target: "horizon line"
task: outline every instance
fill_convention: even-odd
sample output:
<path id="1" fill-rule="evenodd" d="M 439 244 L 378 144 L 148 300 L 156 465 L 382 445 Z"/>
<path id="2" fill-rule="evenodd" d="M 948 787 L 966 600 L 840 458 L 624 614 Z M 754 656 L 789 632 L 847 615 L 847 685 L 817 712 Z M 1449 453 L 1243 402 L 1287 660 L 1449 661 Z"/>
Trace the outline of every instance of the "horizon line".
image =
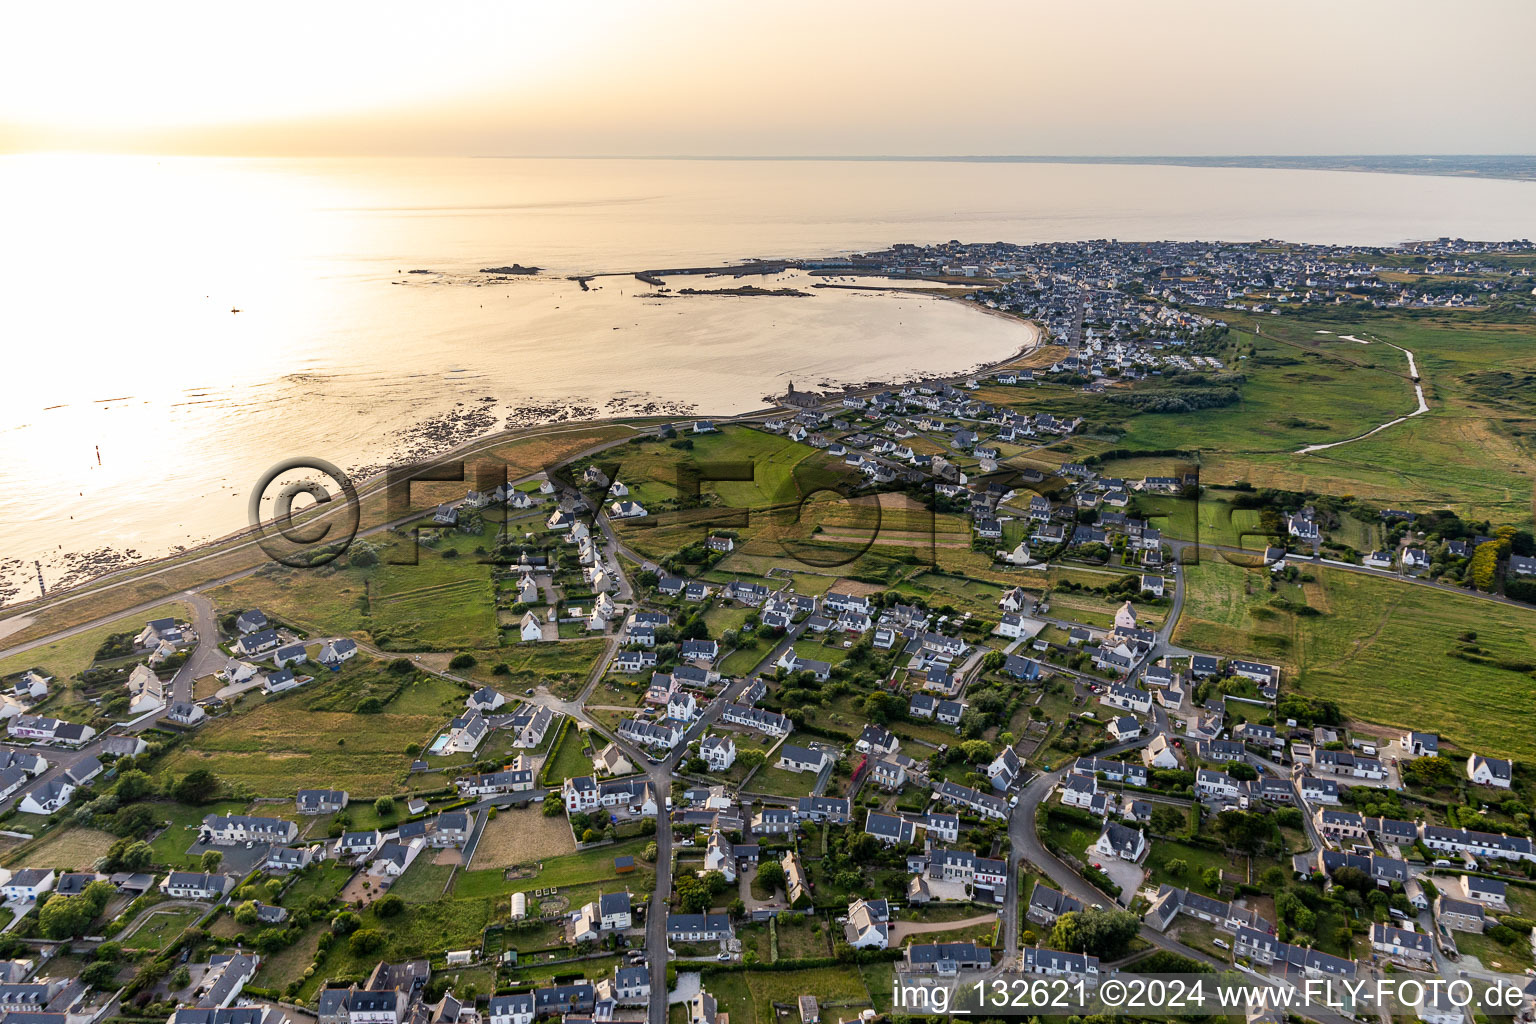
<path id="1" fill-rule="evenodd" d="M 640 159 L 663 160 L 803 160 L 986 161 L 990 160 L 1066 162 L 1116 160 L 1213 160 L 1262 159 L 1285 160 L 1314 159 L 1434 159 L 1460 158 L 1497 159 L 1536 159 L 1536 153 L 1308 153 L 1304 154 L 1242 153 L 1212 154 L 852 154 L 639 154 L 613 153 L 502 153 L 468 154 L 470 159 Z"/>

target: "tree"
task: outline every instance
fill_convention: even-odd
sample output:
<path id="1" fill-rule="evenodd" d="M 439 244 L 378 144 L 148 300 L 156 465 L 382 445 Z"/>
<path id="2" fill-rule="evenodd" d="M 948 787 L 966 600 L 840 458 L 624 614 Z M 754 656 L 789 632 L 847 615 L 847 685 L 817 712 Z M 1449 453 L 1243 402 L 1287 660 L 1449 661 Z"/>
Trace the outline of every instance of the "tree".
<path id="1" fill-rule="evenodd" d="M 542 815 L 546 817 L 555 817 L 560 815 L 564 810 L 564 806 L 563 801 L 559 793 L 552 792 L 547 794 L 542 803 Z"/>
<path id="2" fill-rule="evenodd" d="M 1184 829 L 1187 820 L 1184 812 L 1178 808 L 1166 805 L 1155 805 L 1152 811 L 1150 823 L 1151 831 L 1158 835 L 1169 836 L 1175 835 Z"/>
<path id="3" fill-rule="evenodd" d="M 776 860 L 766 860 L 760 864 L 757 870 L 757 881 L 769 891 L 786 888 L 786 876 L 782 863 Z"/>
<path id="4" fill-rule="evenodd" d="M 1258 772 L 1251 764 L 1239 762 L 1230 765 L 1227 770 L 1231 777 L 1239 781 L 1255 781 L 1258 777 Z"/>
<path id="5" fill-rule="evenodd" d="M 253 901 L 248 900 L 238 905 L 233 914 L 235 921 L 243 925 L 251 925 L 256 923 L 258 919 L 257 907 Z"/>
<path id="6" fill-rule="evenodd" d="M 204 853 L 200 860 L 200 867 L 203 872 L 211 873 L 217 871 L 222 863 L 224 854 L 220 851 L 214 850 L 209 850 Z"/>
<path id="7" fill-rule="evenodd" d="M 395 800 L 390 796 L 387 795 L 377 798 L 374 804 L 374 811 L 382 818 L 386 818 L 393 817 L 396 811 L 396 807 Z"/>
<path id="8" fill-rule="evenodd" d="M 473 667 L 477 664 L 477 660 L 473 655 L 466 653 L 461 653 L 454 656 L 449 663 L 449 668 L 456 670 L 468 669 Z"/>
<path id="9" fill-rule="evenodd" d="M 199 805 L 209 802 L 218 794 L 221 784 L 217 776 L 207 769 L 196 769 L 185 776 L 175 784 L 173 795 L 178 801 L 186 804 Z"/>
<path id="10" fill-rule="evenodd" d="M 115 962 L 98 960 L 85 968 L 79 975 L 79 980 L 90 987 L 100 990 L 108 990 L 114 987 L 119 967 Z"/>
<path id="11" fill-rule="evenodd" d="M 153 788 L 153 784 L 148 774 L 140 770 L 130 769 L 121 774 L 114 792 L 120 801 L 125 803 L 137 800 L 149 794 Z"/>
<path id="12" fill-rule="evenodd" d="M 1166 862 L 1165 868 L 1171 876 L 1182 878 L 1189 868 L 1186 860 L 1174 858 Z"/>
<path id="13" fill-rule="evenodd" d="M 984 740 L 973 739 L 967 740 L 960 744 L 960 750 L 965 759 L 972 764 L 979 764 L 986 763 L 992 760 L 993 756 L 991 744 Z"/>
<path id="14" fill-rule="evenodd" d="M 382 919 L 398 916 L 405 908 L 404 902 L 398 895 L 390 894 L 385 896 L 372 905 L 376 916 Z"/>
<path id="15" fill-rule="evenodd" d="M 172 990 L 180 990 L 188 987 L 191 983 L 191 976 L 189 968 L 185 965 L 182 965 L 172 974 L 169 980 L 169 985 Z"/>
<path id="16" fill-rule="evenodd" d="M 1059 917 L 1051 932 L 1051 944 L 1055 948 L 1073 952 L 1080 952 L 1106 959 L 1117 959 L 1127 952 L 1140 927 L 1140 918 L 1124 910 L 1087 910 L 1066 913 Z"/>
<path id="17" fill-rule="evenodd" d="M 332 931 L 339 935 L 349 935 L 361 927 L 362 921 L 358 914 L 351 911 L 341 911 L 332 920 Z"/>
<path id="18" fill-rule="evenodd" d="M 347 553 L 348 562 L 350 566 L 360 568 L 371 568 L 377 566 L 380 560 L 377 548 L 364 541 L 354 541 Z"/>
<path id="19" fill-rule="evenodd" d="M 386 937 L 384 933 L 376 929 L 367 928 L 354 931 L 349 938 L 349 950 L 356 955 L 366 955 L 377 951 L 385 945 Z"/>
<path id="20" fill-rule="evenodd" d="M 1224 810 L 1217 815 L 1215 822 L 1215 831 L 1227 847 L 1252 854 L 1257 852 L 1272 840 L 1274 826 L 1265 815 L 1234 810 Z"/>
<path id="21" fill-rule="evenodd" d="M 1202 874 L 1202 881 L 1205 886 L 1213 891 L 1220 889 L 1221 879 L 1221 874 L 1218 868 L 1212 867 L 1206 869 Z"/>
<path id="22" fill-rule="evenodd" d="M 868 695 L 863 701 L 863 710 L 870 721 L 882 725 L 904 718 L 907 710 L 907 702 L 897 695 L 884 692 L 876 692 Z"/>
<path id="23" fill-rule="evenodd" d="M 745 765 L 749 769 L 761 767 L 766 761 L 766 753 L 760 750 L 743 750 L 738 752 L 736 759 L 737 763 Z"/>
<path id="24" fill-rule="evenodd" d="M 150 804 L 139 803 L 122 807 L 113 815 L 110 823 L 107 827 L 114 835 L 128 837 L 141 836 L 154 829 L 160 821 Z"/>
<path id="25" fill-rule="evenodd" d="M 1405 781 L 1424 788 L 1436 788 L 1454 783 L 1459 776 L 1455 763 L 1446 757 L 1435 755 L 1435 756 L 1416 758 L 1401 766 L 1401 773 Z"/>

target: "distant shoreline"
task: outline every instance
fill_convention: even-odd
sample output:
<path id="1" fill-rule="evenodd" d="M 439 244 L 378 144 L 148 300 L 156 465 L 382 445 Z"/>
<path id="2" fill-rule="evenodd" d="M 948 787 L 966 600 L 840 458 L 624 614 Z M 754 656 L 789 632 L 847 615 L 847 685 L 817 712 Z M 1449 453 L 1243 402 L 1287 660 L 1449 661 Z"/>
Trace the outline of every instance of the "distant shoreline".
<path id="1" fill-rule="evenodd" d="M 1074 165 L 1170 166 L 1202 168 L 1304 170 L 1380 173 L 1518 181 L 1536 181 L 1536 154 L 1453 154 L 1331 155 L 1118 156 L 986 154 L 964 155 L 733 155 L 724 154 L 634 155 L 613 154 L 569 155 L 480 154 L 469 159 L 516 160 L 608 160 L 722 162 L 817 162 L 1051 164 Z"/>
<path id="2" fill-rule="evenodd" d="M 212 554 L 226 546 L 253 542 L 258 530 L 248 524 L 199 543 L 93 573 L 86 571 L 80 578 L 40 596 L 12 603 L 0 602 L 0 641 L 15 630 L 26 627 L 21 618 L 39 613 L 58 598 L 71 599 L 98 587 L 121 583 Z M 432 462 L 471 454 L 532 432 L 585 428 L 610 424 L 630 424 L 652 420 L 713 418 L 717 422 L 742 422 L 763 419 L 782 406 L 770 404 L 731 414 L 714 415 L 699 409 L 682 416 L 618 415 L 520 425 L 450 442 L 431 451 L 415 452 L 405 461 Z M 1044 344 L 1045 330 L 1032 320 L 941 294 L 936 288 L 931 297 L 960 304 L 969 309 L 1011 321 L 1030 334 L 1019 348 L 1001 359 L 974 364 L 970 369 L 953 373 L 926 373 L 920 370 L 883 382 L 846 383 L 841 389 L 848 393 L 869 393 L 917 379 L 957 381 L 986 374 L 1024 358 Z M 353 482 L 361 494 L 374 491 L 387 479 L 386 469 L 373 469 Z M 599 276 L 636 276 L 632 273 L 586 275 L 588 279 Z M 712 269 L 725 274 L 737 268 L 728 265 Z"/>

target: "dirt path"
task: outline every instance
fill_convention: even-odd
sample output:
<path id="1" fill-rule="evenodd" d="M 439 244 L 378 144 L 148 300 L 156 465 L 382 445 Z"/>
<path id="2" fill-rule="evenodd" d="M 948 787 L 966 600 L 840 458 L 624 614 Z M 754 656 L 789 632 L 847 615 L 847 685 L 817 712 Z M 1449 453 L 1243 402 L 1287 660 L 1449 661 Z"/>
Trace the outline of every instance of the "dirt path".
<path id="1" fill-rule="evenodd" d="M 1419 374 L 1414 353 L 1407 349 L 1397 345 L 1376 339 L 1380 343 L 1404 353 L 1408 360 L 1410 378 L 1413 382 L 1417 403 L 1415 410 L 1403 416 L 1395 418 L 1359 435 L 1335 442 L 1309 445 L 1297 450 L 1294 454 L 1309 454 L 1337 447 L 1367 438 L 1390 427 L 1404 422 L 1410 418 L 1426 413 L 1429 409 L 1424 393 L 1422 380 Z M 1347 337 L 1343 340 L 1358 341 L 1363 344 L 1371 343 L 1357 338 Z"/>
<path id="2" fill-rule="evenodd" d="M 893 947 L 900 944 L 908 936 L 954 930 L 985 924 L 995 921 L 997 917 L 996 911 L 973 917 L 943 922 L 911 922 L 897 921 L 892 924 L 890 930 L 890 943 Z"/>

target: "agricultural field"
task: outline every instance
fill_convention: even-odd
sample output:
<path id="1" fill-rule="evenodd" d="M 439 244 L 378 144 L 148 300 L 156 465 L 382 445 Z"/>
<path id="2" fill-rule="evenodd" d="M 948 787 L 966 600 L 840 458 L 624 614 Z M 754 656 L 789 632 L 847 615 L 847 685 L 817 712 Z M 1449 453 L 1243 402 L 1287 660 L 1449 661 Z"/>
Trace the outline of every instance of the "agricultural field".
<path id="1" fill-rule="evenodd" d="M 522 864 L 531 864 L 572 853 L 576 848 L 566 816 L 545 817 L 537 804 L 524 809 L 501 808 L 496 817 L 485 824 L 472 865 L 476 870 L 500 869 Z"/>
<path id="2" fill-rule="evenodd" d="M 56 829 L 7 860 L 14 866 L 29 868 L 52 868 L 62 871 L 81 871 L 94 870 L 97 861 L 105 856 L 117 837 L 108 832 L 82 827 L 67 827 Z"/>
<path id="3" fill-rule="evenodd" d="M 256 704 L 253 709 L 210 721 L 171 756 L 166 767 L 176 774 L 206 767 L 226 781 L 247 786 L 259 796 L 291 797 L 298 788 L 344 788 L 358 801 L 398 791 L 411 761 L 404 748 L 412 742 L 424 747 L 460 705 L 462 691 L 443 679 L 421 679 L 413 683 L 388 671 L 381 663 L 356 660 L 348 664 L 342 672 L 290 693 Z M 382 704 L 377 712 L 368 712 L 370 696 Z M 426 712 L 436 699 L 441 710 Z"/>
<path id="4" fill-rule="evenodd" d="M 1299 614 L 1269 605 L 1271 596 L 1240 567 L 1209 559 L 1186 569 L 1187 604 L 1175 632 L 1175 643 L 1192 649 L 1278 662 L 1284 667 L 1283 688 L 1337 701 L 1346 715 L 1361 722 L 1436 732 L 1462 749 L 1525 760 L 1536 756 L 1536 742 L 1509 708 L 1529 706 L 1536 697 L 1536 611 L 1427 587 L 1338 569 L 1308 567 L 1317 580 L 1296 589 L 1315 613 Z"/>

